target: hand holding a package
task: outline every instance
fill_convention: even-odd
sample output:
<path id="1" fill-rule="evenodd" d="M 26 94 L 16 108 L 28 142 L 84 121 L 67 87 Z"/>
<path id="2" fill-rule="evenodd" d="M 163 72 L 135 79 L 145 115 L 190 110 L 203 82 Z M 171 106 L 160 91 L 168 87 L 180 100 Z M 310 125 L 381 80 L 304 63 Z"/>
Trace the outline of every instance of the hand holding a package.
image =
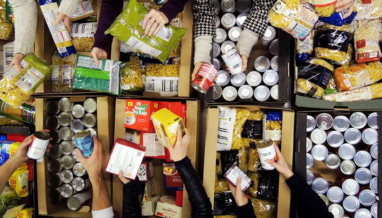
<path id="1" fill-rule="evenodd" d="M 354 0 L 344 0 L 340 1 L 337 1 L 336 6 L 336 12 L 340 12 L 346 10 L 348 11 L 343 15 L 343 17 L 344 19 L 348 17 L 352 14 L 354 6 Z"/>
<path id="2" fill-rule="evenodd" d="M 151 10 L 144 18 L 142 27 L 144 31 L 145 29 L 145 35 L 152 36 L 152 35 L 156 35 L 163 26 L 169 22 L 169 21 L 165 14 L 158 10 L 152 9 Z"/>
<path id="3" fill-rule="evenodd" d="M 278 158 L 277 162 L 275 162 L 271 160 L 267 160 L 267 162 L 276 168 L 278 172 L 284 175 L 286 179 L 288 179 L 294 175 L 294 174 L 286 162 L 284 157 L 283 156 L 281 152 L 276 144 L 274 144 L 275 149 L 276 153 L 276 154 Z"/>
<path id="4" fill-rule="evenodd" d="M 129 183 L 131 180 L 130 180 L 125 177 L 124 178 L 123 172 L 124 171 L 120 170 L 119 175 L 119 177 L 122 183 L 125 184 Z"/>
<path id="5" fill-rule="evenodd" d="M 64 24 L 68 32 L 71 32 L 71 18 L 63 13 L 61 12 L 60 12 L 57 18 L 55 23 L 57 24 L 55 25 L 59 25 L 62 22 L 64 22 Z"/>
<path id="6" fill-rule="evenodd" d="M 229 187 L 231 191 L 233 196 L 234 196 L 237 206 L 240 207 L 246 205 L 248 203 L 248 199 L 246 194 L 242 191 L 241 186 L 242 178 L 238 176 L 237 183 L 236 187 L 230 183 L 229 182 Z"/>
<path id="7" fill-rule="evenodd" d="M 166 137 L 166 141 L 169 146 L 168 147 L 171 157 L 174 161 L 179 161 L 183 159 L 187 156 L 188 148 L 189 145 L 191 140 L 190 135 L 187 129 L 185 127 L 185 134 L 183 137 L 182 134 L 181 128 L 179 125 L 177 128 L 177 138 L 176 142 L 174 146 L 171 146 L 171 144 L 170 140 Z"/>
<path id="8" fill-rule="evenodd" d="M 91 56 L 92 56 L 94 60 L 96 65 L 99 66 L 99 59 L 107 59 L 107 52 L 105 50 L 95 47 L 94 46 L 91 52 Z"/>
<path id="9" fill-rule="evenodd" d="M 20 53 L 16 53 L 18 54 L 15 54 L 11 63 L 8 68 L 8 70 L 12 68 L 14 65 L 19 73 L 20 72 L 22 71 L 22 68 L 20 64 L 25 55 Z"/>

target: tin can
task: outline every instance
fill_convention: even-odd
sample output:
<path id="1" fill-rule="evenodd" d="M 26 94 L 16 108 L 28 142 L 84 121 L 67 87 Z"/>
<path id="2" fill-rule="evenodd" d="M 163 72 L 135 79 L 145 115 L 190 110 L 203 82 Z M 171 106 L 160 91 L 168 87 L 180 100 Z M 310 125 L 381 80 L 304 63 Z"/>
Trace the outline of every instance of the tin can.
<path id="1" fill-rule="evenodd" d="M 68 112 L 72 109 L 73 105 L 73 103 L 67 98 L 63 98 L 59 100 L 58 105 L 59 110 L 63 112 Z"/>
<path id="2" fill-rule="evenodd" d="M 79 163 L 80 162 L 77 156 L 77 151 L 75 150 L 73 150 L 72 155 L 73 160 L 77 163 Z"/>
<path id="3" fill-rule="evenodd" d="M 97 122 L 95 115 L 90 113 L 88 113 L 84 115 L 82 119 L 84 126 L 88 128 L 92 128 L 92 127 L 96 126 L 96 120 Z"/>
<path id="4" fill-rule="evenodd" d="M 238 15 L 236 21 L 237 19 L 236 23 L 239 28 L 243 28 L 242 27 L 245 21 L 248 16 L 248 13 L 242 13 Z"/>
<path id="5" fill-rule="evenodd" d="M 349 129 L 345 131 L 344 137 L 346 142 L 350 144 L 354 145 L 358 144 L 361 140 L 362 136 L 361 132 L 357 129 L 353 128 L 349 128 Z"/>
<path id="6" fill-rule="evenodd" d="M 213 96 L 214 100 L 215 100 L 219 99 L 222 95 L 222 89 L 219 85 L 215 84 L 212 85 L 213 91 Z"/>
<path id="7" fill-rule="evenodd" d="M 314 165 L 314 160 L 312 155 L 308 153 L 306 153 L 306 168 L 309 169 L 313 167 Z"/>
<path id="8" fill-rule="evenodd" d="M 374 160 L 371 164 L 370 167 L 370 171 L 373 176 L 378 176 L 378 160 Z"/>
<path id="9" fill-rule="evenodd" d="M 279 41 L 278 39 L 274 39 L 271 43 L 269 49 L 269 50 L 272 55 L 277 56 L 279 55 Z"/>
<path id="10" fill-rule="evenodd" d="M 82 121 L 83 120 L 77 119 L 75 119 L 71 121 L 70 125 L 70 129 L 75 133 L 76 133 L 83 130 L 84 129 L 84 125 Z"/>
<path id="11" fill-rule="evenodd" d="M 90 157 L 90 156 L 92 153 L 94 148 L 94 144 L 93 139 L 89 130 L 84 130 L 76 133 L 74 136 L 77 147 L 81 150 L 84 157 Z"/>
<path id="12" fill-rule="evenodd" d="M 71 155 L 74 149 L 74 146 L 72 142 L 70 141 L 62 141 L 60 145 L 61 150 L 63 155 Z"/>
<path id="13" fill-rule="evenodd" d="M 206 63 L 204 63 L 198 73 L 195 77 L 195 78 L 192 82 L 191 86 L 198 91 L 202 93 L 207 93 L 207 92 L 213 83 L 215 78 L 218 76 L 218 71 L 213 65 Z"/>
<path id="14" fill-rule="evenodd" d="M 73 106 L 72 113 L 73 117 L 78 119 L 83 117 L 85 113 L 85 110 L 83 106 L 79 104 L 77 104 Z"/>
<path id="15" fill-rule="evenodd" d="M 370 153 L 371 155 L 374 159 L 378 159 L 378 145 L 377 143 L 373 145 L 372 145 L 370 149 Z"/>
<path id="16" fill-rule="evenodd" d="M 230 81 L 232 85 L 236 87 L 240 87 L 244 85 L 246 81 L 246 75 L 244 73 L 241 73 L 237 74 L 231 76 L 231 81 Z"/>
<path id="17" fill-rule="evenodd" d="M 212 43 L 213 53 L 213 57 L 216 58 L 220 55 L 221 51 L 220 46 L 218 43 L 214 42 Z"/>
<path id="18" fill-rule="evenodd" d="M 219 60 L 220 59 L 214 58 L 213 59 L 213 65 L 216 69 L 220 70 L 221 66 L 221 64 Z"/>
<path id="19" fill-rule="evenodd" d="M 317 145 L 313 146 L 311 153 L 313 158 L 314 159 L 318 161 L 325 161 L 328 156 L 328 149 L 323 145 Z"/>
<path id="20" fill-rule="evenodd" d="M 215 16 L 215 24 L 216 28 L 219 28 L 220 26 L 220 17 L 216 15 Z"/>
<path id="21" fill-rule="evenodd" d="M 313 143 L 316 144 L 324 144 L 326 142 L 327 136 L 326 132 L 324 130 L 320 129 L 316 129 L 311 132 L 311 136 L 310 137 Z"/>
<path id="22" fill-rule="evenodd" d="M 81 177 L 87 174 L 87 172 L 84 167 L 83 167 L 81 163 L 76 163 L 73 167 L 73 174 L 78 177 Z"/>
<path id="23" fill-rule="evenodd" d="M 73 179 L 74 177 L 72 171 L 68 170 L 63 170 L 60 174 L 60 178 L 62 182 L 66 184 L 70 183 Z M 67 155 L 66 157 L 68 157 Z"/>
<path id="24" fill-rule="evenodd" d="M 48 196 L 47 198 L 49 202 L 53 205 L 57 205 L 59 203 L 63 200 L 63 196 L 62 198 L 61 194 L 59 190 L 61 189 L 55 190 L 57 189 L 52 189 L 48 191 Z"/>
<path id="25" fill-rule="evenodd" d="M 309 115 L 307 115 L 307 132 L 312 132 L 316 127 L 316 121 L 314 117 Z"/>
<path id="26" fill-rule="evenodd" d="M 369 184 L 372 178 L 372 175 L 369 169 L 365 168 L 360 168 L 356 170 L 355 175 L 355 179 L 359 184 L 364 185 Z"/>
<path id="27" fill-rule="evenodd" d="M 328 168 L 333 169 L 338 169 L 340 167 L 341 161 L 340 157 L 335 154 L 329 154 L 325 161 L 326 164 Z"/>
<path id="28" fill-rule="evenodd" d="M 313 144 L 311 140 L 309 140 L 311 139 L 307 137 L 306 140 L 306 152 L 310 152 L 312 148 Z"/>
<path id="29" fill-rule="evenodd" d="M 360 209 L 355 213 L 354 218 L 370 218 L 372 217 L 371 213 L 368 209 L 362 208 Z"/>
<path id="30" fill-rule="evenodd" d="M 345 160 L 341 162 L 340 169 L 342 173 L 342 174 L 347 175 L 352 175 L 355 171 L 356 167 L 353 161 L 349 160 Z"/>
<path id="31" fill-rule="evenodd" d="M 238 91 L 238 94 L 241 99 L 249 99 L 253 97 L 253 88 L 251 86 L 247 85 L 244 85 L 240 87 Z"/>
<path id="32" fill-rule="evenodd" d="M 378 129 L 378 113 L 376 112 L 372 113 L 368 116 L 368 125 L 369 127 L 374 129 Z"/>
<path id="33" fill-rule="evenodd" d="M 378 218 L 378 201 L 376 204 L 375 202 L 372 206 L 370 211 L 373 217 L 374 218 Z"/>
<path id="34" fill-rule="evenodd" d="M 62 167 L 59 160 L 55 159 L 50 159 L 52 160 L 49 160 L 47 164 L 47 168 L 49 172 L 54 174 L 58 173 L 62 171 Z"/>
<path id="35" fill-rule="evenodd" d="M 324 194 L 328 191 L 329 187 L 329 183 L 323 178 L 317 178 L 313 181 L 312 186 L 312 190 L 318 194 Z"/>
<path id="36" fill-rule="evenodd" d="M 236 18 L 234 14 L 230 13 L 228 13 L 224 14 L 221 18 L 221 25 L 222 25 L 224 29 L 228 30 L 235 26 L 236 22 Z"/>
<path id="37" fill-rule="evenodd" d="M 326 195 L 327 195 L 328 200 L 332 203 L 337 204 L 343 201 L 344 197 L 344 193 L 343 193 L 342 189 L 336 186 L 329 188 Z"/>
<path id="38" fill-rule="evenodd" d="M 352 160 L 354 158 L 356 151 L 356 150 L 353 145 L 349 144 L 343 144 L 339 147 L 338 154 L 342 159 L 347 160 Z"/>
<path id="39" fill-rule="evenodd" d="M 220 2 L 217 0 L 212 1 L 214 2 L 214 10 L 215 14 L 219 14 L 220 12 Z"/>
<path id="40" fill-rule="evenodd" d="M 72 186 L 69 184 L 65 184 L 60 188 L 61 194 L 61 196 L 65 198 L 69 198 L 70 197 L 74 194 L 74 190 Z"/>
<path id="41" fill-rule="evenodd" d="M 63 169 L 68 170 L 73 168 L 75 162 L 74 161 L 72 157 L 70 156 L 63 156 L 60 161 L 61 165 Z"/>
<path id="42" fill-rule="evenodd" d="M 323 130 L 329 130 L 333 125 L 333 118 L 330 114 L 326 113 L 322 113 L 316 116 L 316 121 L 317 127 Z"/>
<path id="43" fill-rule="evenodd" d="M 270 93 L 271 91 L 271 96 L 274 100 L 278 100 L 279 98 L 279 85 L 274 85 L 274 87 L 273 85 L 271 89 Z"/>
<path id="44" fill-rule="evenodd" d="M 94 113 L 97 109 L 97 103 L 95 99 L 91 98 L 87 98 L 84 102 L 84 108 L 85 112 L 90 113 Z"/>
<path id="45" fill-rule="evenodd" d="M 226 66 L 228 66 L 230 73 L 233 75 L 242 73 L 242 70 L 243 62 L 239 53 L 236 48 L 233 48 L 223 55 L 222 56 L 223 61 L 225 62 Z M 231 81 L 232 83 L 232 78 Z M 245 74 L 244 75 L 245 77 Z M 245 80 L 244 81 L 245 83 Z"/>
<path id="46" fill-rule="evenodd" d="M 274 56 L 271 60 L 271 67 L 274 71 L 278 71 L 279 63 L 279 56 Z"/>
<path id="47" fill-rule="evenodd" d="M 276 36 L 276 31 L 274 27 L 270 26 L 269 25 L 264 33 L 263 37 L 261 39 L 262 44 L 266 46 L 270 44 L 268 43 L 272 43 L 271 42 Z"/>
<path id="48" fill-rule="evenodd" d="M 337 204 L 334 204 L 330 205 L 328 209 L 330 213 L 331 212 L 333 214 L 334 218 L 343 218 L 344 214 L 345 214 L 344 211 L 343 207 L 341 205 Z"/>
<path id="49" fill-rule="evenodd" d="M 252 7 L 252 3 L 251 0 L 237 0 L 236 9 L 236 10 L 238 13 L 242 13 L 249 12 Z"/>
<path id="50" fill-rule="evenodd" d="M 58 130 L 50 130 L 49 135 L 51 136 L 52 140 L 51 139 L 49 143 L 52 144 L 56 144 L 60 142 L 59 133 L 58 135 Z"/>
<path id="51" fill-rule="evenodd" d="M 234 26 L 236 27 L 233 27 L 229 30 L 228 35 L 229 39 L 233 41 L 234 42 L 240 41 L 239 40 L 242 30 L 241 28 Z"/>
<path id="52" fill-rule="evenodd" d="M 51 137 L 49 133 L 38 131 L 40 132 L 35 132 L 32 137 L 33 140 L 28 150 L 27 155 L 30 159 L 39 159 L 43 158 L 46 150 L 49 143 L 50 137 Z"/>
<path id="53" fill-rule="evenodd" d="M 277 72 L 273 70 L 267 70 L 263 75 L 263 81 L 266 85 L 271 86 L 272 86 L 277 84 L 279 80 L 279 76 Z"/>
<path id="54" fill-rule="evenodd" d="M 329 145 L 330 146 L 334 148 L 338 148 L 340 146 L 344 143 L 344 137 L 342 133 L 337 131 L 330 131 L 327 135 L 327 142 Z"/>
<path id="55" fill-rule="evenodd" d="M 222 0 L 221 3 L 221 8 L 222 12 L 227 13 L 231 13 L 235 12 L 235 8 L 236 4 L 234 0 Z"/>
<path id="56" fill-rule="evenodd" d="M 90 187 L 91 185 L 90 180 L 88 179 L 84 179 L 80 177 L 77 177 L 73 179 L 72 184 L 73 189 L 78 192 L 82 191 Z"/>
<path id="57" fill-rule="evenodd" d="M 231 78 L 230 74 L 226 71 L 224 70 L 220 70 L 218 73 L 215 83 L 220 86 L 224 86 L 228 85 L 228 82 L 229 84 Z"/>
<path id="58" fill-rule="evenodd" d="M 370 182 L 369 186 L 372 191 L 376 194 L 378 194 L 378 177 L 374 177 Z"/>
<path id="59" fill-rule="evenodd" d="M 268 87 L 263 85 L 259 85 L 261 86 L 257 86 L 254 91 L 254 96 L 257 101 L 267 101 L 269 99 L 270 95 L 270 91 Z"/>
<path id="60" fill-rule="evenodd" d="M 228 86 L 223 89 L 223 94 L 222 94 L 224 99 L 227 101 L 234 101 L 237 97 L 238 94 L 236 88 L 235 88 L 232 86 Z"/>
<path id="61" fill-rule="evenodd" d="M 350 124 L 350 123 L 349 119 L 345 116 L 341 115 L 342 116 L 336 116 L 333 121 L 333 127 L 336 131 L 341 132 L 345 132 L 348 128 L 349 130 Z"/>
<path id="62" fill-rule="evenodd" d="M 260 85 L 262 80 L 262 77 L 260 73 L 256 71 L 252 71 L 248 73 L 247 78 L 247 82 L 250 86 L 255 87 Z"/>
<path id="63" fill-rule="evenodd" d="M 306 176 L 307 180 L 307 184 L 310 185 L 312 184 L 314 179 L 315 179 L 313 173 L 309 170 L 307 170 L 307 178 Z"/>
<path id="64" fill-rule="evenodd" d="M 267 162 L 267 160 L 271 160 L 274 161 L 276 157 L 276 152 L 272 140 L 263 140 L 256 143 L 256 147 L 258 152 L 260 161 L 263 169 L 266 170 L 273 170 L 276 168 Z"/>
<path id="65" fill-rule="evenodd" d="M 88 128 L 85 130 L 89 130 L 90 131 L 92 136 L 96 136 L 97 138 L 97 133 L 96 129 L 92 128 Z"/>
<path id="66" fill-rule="evenodd" d="M 59 129 L 60 127 L 60 125 L 58 121 L 58 117 L 54 115 L 52 115 L 48 116 L 45 120 L 45 127 L 48 129 Z"/>
<path id="67" fill-rule="evenodd" d="M 355 213 L 360 207 L 360 203 L 358 198 L 354 196 L 349 196 L 345 198 L 343 202 L 343 206 L 346 211 L 351 213 Z"/>
<path id="68" fill-rule="evenodd" d="M 360 185 L 353 179 L 346 179 L 342 184 L 342 189 L 344 193 L 345 194 L 349 196 L 353 196 L 358 194 L 360 189 Z"/>
<path id="69" fill-rule="evenodd" d="M 370 166 L 372 159 L 371 155 L 366 151 L 358 151 L 355 156 L 354 159 L 354 161 L 357 166 L 362 168 L 363 167 L 365 168 Z"/>
<path id="70" fill-rule="evenodd" d="M 217 43 L 224 43 L 222 42 L 226 41 L 227 37 L 227 33 L 224 29 L 220 28 L 217 28 L 216 30 L 216 34 L 213 40 Z"/>
<path id="71" fill-rule="evenodd" d="M 365 144 L 370 145 L 372 145 L 378 142 L 378 134 L 377 130 L 370 128 L 366 129 L 362 132 L 362 140 Z"/>
<path id="72" fill-rule="evenodd" d="M 359 195 L 359 200 L 361 204 L 362 205 L 366 207 L 371 207 L 376 201 L 376 197 L 375 193 L 368 189 L 361 191 L 361 193 Z"/>
<path id="73" fill-rule="evenodd" d="M 54 100 L 51 100 L 47 102 L 45 108 L 47 112 L 47 114 L 51 115 L 55 115 L 59 113 L 60 111 L 58 106 L 58 102 Z"/>
<path id="74" fill-rule="evenodd" d="M 324 202 L 326 206 L 329 206 L 329 201 L 325 195 L 319 194 L 318 193 L 319 196 Z"/>
<path id="75" fill-rule="evenodd" d="M 48 157 L 48 158 L 52 159 L 56 159 L 61 157 L 62 155 L 62 153 L 60 147 L 56 145 L 52 145 L 49 150 L 46 151 L 46 153 Z"/>
<path id="76" fill-rule="evenodd" d="M 350 123 L 353 128 L 360 129 L 364 128 L 367 124 L 368 120 L 365 114 L 361 112 L 354 112 L 350 117 Z"/>
<path id="77" fill-rule="evenodd" d="M 255 66 L 256 71 L 260 72 L 264 72 L 268 70 L 269 70 L 270 66 L 270 62 L 268 58 L 264 56 L 260 56 L 255 60 L 254 64 L 254 68 Z"/>
<path id="78" fill-rule="evenodd" d="M 221 45 L 221 50 L 222 54 L 225 54 L 229 51 L 236 47 L 235 43 L 231 41 L 224 41 Z"/>
<path id="79" fill-rule="evenodd" d="M 61 140 L 70 140 L 72 138 L 73 134 L 70 128 L 68 127 L 64 127 L 60 129 L 59 132 L 59 136 Z"/>
<path id="80" fill-rule="evenodd" d="M 78 210 L 84 205 L 91 199 L 91 196 L 89 192 L 85 191 L 74 195 L 68 199 L 67 204 L 68 209 L 73 210 L 71 211 L 76 211 Z"/>
<path id="81" fill-rule="evenodd" d="M 70 123 L 73 119 L 73 117 L 71 113 L 65 112 L 61 112 L 63 113 L 59 114 L 58 118 L 58 122 L 61 126 L 66 127 L 70 125 Z"/>

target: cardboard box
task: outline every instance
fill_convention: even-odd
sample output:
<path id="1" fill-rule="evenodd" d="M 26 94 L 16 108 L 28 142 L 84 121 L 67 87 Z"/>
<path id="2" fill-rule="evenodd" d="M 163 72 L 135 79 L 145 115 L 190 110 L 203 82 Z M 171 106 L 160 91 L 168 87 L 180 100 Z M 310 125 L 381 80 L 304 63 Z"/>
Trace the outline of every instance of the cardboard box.
<path id="1" fill-rule="evenodd" d="M 155 196 L 157 197 L 153 197 L 147 201 L 142 202 L 142 207 L 141 205 L 142 211 L 142 216 L 153 216 L 155 214 L 155 210 L 157 206 L 157 202 L 160 196 Z"/>
<path id="2" fill-rule="evenodd" d="M 156 180 L 152 179 L 147 182 L 146 181 L 145 188 L 143 198 L 143 202 L 148 201 L 151 199 L 154 194 L 155 188 L 155 181 Z"/>
<path id="3" fill-rule="evenodd" d="M 214 204 L 215 175 L 215 174 L 216 168 L 217 142 L 219 119 L 219 108 L 213 107 L 211 106 L 207 111 L 207 121 L 205 145 L 204 171 L 203 184 L 213 206 Z M 293 151 L 294 121 L 294 112 L 284 110 L 282 113 L 282 130 L 281 151 L 288 165 L 292 166 L 293 160 Z M 289 218 L 289 214 L 291 202 L 291 192 L 285 181 L 285 177 L 280 174 L 279 181 L 279 188 L 277 210 L 277 218 Z M 261 106 L 249 105 L 233 105 L 232 107 L 244 108 L 255 111 L 269 109 L 276 110 L 278 109 Z"/>
<path id="4" fill-rule="evenodd" d="M 159 141 L 157 134 L 154 132 L 146 132 L 142 131 L 141 134 L 141 142 L 140 144 L 147 148 L 146 149 L 145 157 L 161 159 L 166 159 L 166 149 L 163 144 Z"/>
<path id="5" fill-rule="evenodd" d="M 163 166 L 164 185 L 164 189 L 167 191 L 176 190 L 183 190 L 183 182 L 180 176 L 175 167 L 175 164 L 173 163 L 164 163 Z"/>
<path id="6" fill-rule="evenodd" d="M 167 218 L 182 218 L 182 207 L 176 206 L 176 198 L 173 196 L 169 196 L 163 195 L 158 201 L 156 210 L 155 215 L 160 217 Z"/>
<path id="7" fill-rule="evenodd" d="M 153 161 L 149 159 L 148 160 L 144 160 L 141 164 L 138 171 L 138 177 L 141 182 L 146 182 L 150 180 L 150 179 L 154 177 L 154 172 Z"/>
<path id="8" fill-rule="evenodd" d="M 101 125 L 102 123 L 102 128 L 98 128 L 98 140 L 102 143 L 105 154 L 103 162 L 103 166 L 106 166 L 107 162 L 109 159 L 111 148 L 114 142 L 113 137 L 114 109 L 115 105 L 115 99 L 109 96 L 93 95 L 80 96 L 76 95 L 61 95 L 57 96 L 42 96 L 36 97 L 36 131 L 40 131 L 44 129 L 44 121 L 47 116 L 45 109 L 46 102 L 49 100 L 59 100 L 60 98 L 67 97 L 73 102 L 83 102 L 88 97 L 96 98 L 97 104 L 97 111 L 102 111 L 102 113 L 97 113 L 97 123 Z M 59 217 L 92 217 L 89 206 L 85 206 L 78 211 L 77 212 L 71 211 L 64 206 L 60 205 L 56 206 L 50 204 L 47 200 L 47 194 L 49 189 L 46 180 L 48 173 L 47 166 L 48 158 L 44 157 L 41 162 L 36 162 L 36 167 L 37 181 L 34 182 L 37 183 L 38 197 L 38 205 L 39 215 L 45 215 Z M 111 193 L 111 176 L 108 172 L 103 172 L 103 176 L 108 193 Z M 123 139 L 124 135 L 121 136 Z M 121 184 L 118 177 L 117 178 Z"/>
<path id="9" fill-rule="evenodd" d="M 183 191 L 176 191 L 176 205 L 182 207 L 183 203 Z"/>
<path id="10" fill-rule="evenodd" d="M 126 104 L 124 116 L 124 126 L 127 128 L 138 130 L 147 131 L 154 131 L 154 127 L 152 122 L 151 119 L 152 114 L 156 112 L 157 111 L 159 106 L 157 101 L 152 101 L 140 100 L 132 99 L 126 101 Z"/>

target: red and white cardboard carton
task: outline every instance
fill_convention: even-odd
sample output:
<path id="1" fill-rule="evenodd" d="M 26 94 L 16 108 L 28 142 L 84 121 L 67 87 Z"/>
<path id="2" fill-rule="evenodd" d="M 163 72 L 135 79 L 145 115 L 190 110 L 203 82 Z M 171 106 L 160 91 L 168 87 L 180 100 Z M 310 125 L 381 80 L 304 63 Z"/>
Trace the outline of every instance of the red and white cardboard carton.
<path id="1" fill-rule="evenodd" d="M 165 147 L 164 146 L 159 140 L 158 137 L 155 132 L 148 132 L 142 131 L 141 134 L 141 139 L 140 137 L 141 142 L 140 144 L 147 148 L 146 149 L 145 157 L 155 158 L 160 159 L 166 159 Z"/>
<path id="2" fill-rule="evenodd" d="M 141 206 L 142 212 L 142 216 L 153 216 L 155 214 L 155 210 L 157 205 L 157 202 L 160 196 L 156 196 L 154 197 L 153 197 L 147 201 L 142 202 Z"/>
<path id="3" fill-rule="evenodd" d="M 182 218 L 182 207 L 176 206 L 176 198 L 175 196 L 171 196 L 163 195 L 158 201 L 155 215 L 160 217 L 171 218 Z"/>
<path id="4" fill-rule="evenodd" d="M 144 160 L 141 164 L 138 173 L 138 177 L 141 182 L 146 182 L 150 180 L 150 179 L 154 177 L 154 173 L 153 160 L 149 159 L 148 160 Z"/>
<path id="5" fill-rule="evenodd" d="M 155 184 L 154 179 L 152 179 L 147 182 L 146 181 L 145 188 L 143 198 L 144 203 L 145 201 L 149 201 L 152 197 L 154 194 L 155 188 Z"/>

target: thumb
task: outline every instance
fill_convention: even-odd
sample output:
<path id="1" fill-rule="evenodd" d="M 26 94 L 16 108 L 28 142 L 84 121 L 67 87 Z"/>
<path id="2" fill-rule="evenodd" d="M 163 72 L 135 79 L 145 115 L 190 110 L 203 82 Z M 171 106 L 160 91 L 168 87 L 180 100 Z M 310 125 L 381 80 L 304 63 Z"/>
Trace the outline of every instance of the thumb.
<path id="1" fill-rule="evenodd" d="M 95 53 L 92 52 L 93 59 L 94 59 L 96 66 L 99 66 L 99 61 L 97 56 L 97 52 L 93 52 Z"/>
<path id="2" fill-rule="evenodd" d="M 29 146 L 32 142 L 33 141 L 31 136 L 27 137 L 20 145 L 20 147 L 25 147 Z"/>
<path id="3" fill-rule="evenodd" d="M 71 33 L 71 24 L 70 26 L 71 22 L 70 17 L 65 16 L 64 21 L 64 25 L 65 25 L 68 32 Z"/>
<path id="4" fill-rule="evenodd" d="M 15 66 L 18 71 L 21 72 L 22 70 L 20 63 L 21 62 L 15 62 Z"/>
<path id="5" fill-rule="evenodd" d="M 77 148 L 76 151 L 77 158 L 81 161 L 79 162 L 82 163 L 85 159 L 85 158 L 80 150 L 80 149 Z"/>
<path id="6" fill-rule="evenodd" d="M 237 181 L 236 190 L 237 193 L 239 193 L 243 190 L 241 190 L 241 185 L 242 177 L 239 177 Z"/>
<path id="7" fill-rule="evenodd" d="M 55 22 L 56 25 L 58 25 L 64 20 L 65 16 L 66 15 L 60 12 Z"/>

